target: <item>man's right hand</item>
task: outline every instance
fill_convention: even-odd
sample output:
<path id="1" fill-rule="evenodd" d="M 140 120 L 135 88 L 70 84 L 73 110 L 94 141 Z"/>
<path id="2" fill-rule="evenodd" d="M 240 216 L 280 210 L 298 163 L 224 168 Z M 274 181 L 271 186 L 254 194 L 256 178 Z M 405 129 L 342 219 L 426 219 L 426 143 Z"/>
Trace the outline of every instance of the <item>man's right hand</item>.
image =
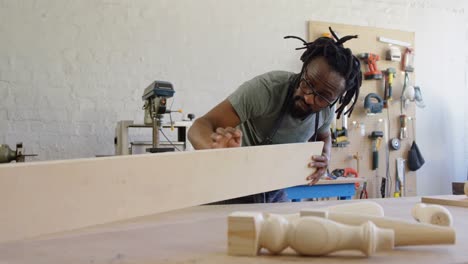
<path id="1" fill-rule="evenodd" d="M 211 134 L 212 143 L 211 147 L 214 148 L 225 148 L 240 147 L 242 143 L 242 132 L 238 129 L 230 127 L 222 128 L 218 127 L 215 132 Z"/>
<path id="2" fill-rule="evenodd" d="M 194 149 L 227 148 L 236 147 L 240 147 L 242 142 L 242 132 L 236 128 L 241 122 L 236 112 L 230 102 L 226 99 L 203 116 L 195 120 L 189 130 L 187 135 Z"/>

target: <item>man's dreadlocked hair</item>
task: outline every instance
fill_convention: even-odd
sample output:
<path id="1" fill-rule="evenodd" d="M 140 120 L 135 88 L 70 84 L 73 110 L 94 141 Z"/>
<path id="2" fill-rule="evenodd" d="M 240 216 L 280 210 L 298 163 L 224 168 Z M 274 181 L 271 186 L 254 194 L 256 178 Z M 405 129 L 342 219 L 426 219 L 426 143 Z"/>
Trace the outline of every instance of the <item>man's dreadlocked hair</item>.
<path id="1" fill-rule="evenodd" d="M 300 58 L 303 63 L 302 69 L 300 74 L 304 73 L 308 64 L 315 58 L 320 57 L 324 57 L 330 66 L 343 77 L 344 77 L 346 82 L 345 93 L 341 95 L 338 99 L 340 105 L 336 111 L 338 119 L 340 117 L 346 107 L 354 97 L 354 101 L 344 114 L 350 116 L 357 101 L 362 80 L 362 75 L 360 67 L 360 61 L 353 55 L 351 49 L 343 47 L 343 43 L 351 39 L 359 37 L 356 35 L 350 36 L 346 36 L 342 38 L 338 38 L 334 31 L 329 27 L 331 33 L 334 38 L 325 37 L 321 37 L 312 42 L 307 42 L 300 37 L 292 36 L 287 36 L 283 38 L 293 38 L 301 40 L 305 47 L 296 48 L 296 50 L 307 49 Z M 296 85 L 298 85 L 300 80 L 300 75 L 296 80 Z"/>

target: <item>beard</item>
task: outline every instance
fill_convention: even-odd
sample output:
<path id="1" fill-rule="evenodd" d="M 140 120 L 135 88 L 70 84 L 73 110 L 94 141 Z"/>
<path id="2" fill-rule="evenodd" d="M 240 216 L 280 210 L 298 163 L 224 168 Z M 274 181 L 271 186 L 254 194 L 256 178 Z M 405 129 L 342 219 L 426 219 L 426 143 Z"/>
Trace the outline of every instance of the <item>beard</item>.
<path id="1" fill-rule="evenodd" d="M 291 105 L 290 110 L 291 115 L 293 118 L 304 119 L 310 115 L 319 112 L 317 111 L 312 109 L 310 105 L 306 103 L 304 97 L 300 96 L 293 96 L 293 101 Z"/>

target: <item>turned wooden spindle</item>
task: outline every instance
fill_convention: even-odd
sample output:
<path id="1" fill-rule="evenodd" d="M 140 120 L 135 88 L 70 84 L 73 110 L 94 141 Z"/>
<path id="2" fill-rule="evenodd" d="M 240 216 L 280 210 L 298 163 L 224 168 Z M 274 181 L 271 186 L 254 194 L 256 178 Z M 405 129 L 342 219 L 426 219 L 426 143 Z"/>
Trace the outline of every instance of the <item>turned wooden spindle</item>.
<path id="1" fill-rule="evenodd" d="M 363 201 L 359 202 L 352 202 L 346 203 L 325 207 L 314 209 L 309 210 L 318 211 L 334 212 L 341 213 L 354 213 L 362 215 L 384 216 L 384 211 L 381 205 L 375 202 L 371 201 Z M 282 215 L 290 220 L 301 217 L 299 212 L 294 214 L 290 214 Z M 309 209 L 304 209 L 305 212 Z"/>
<path id="2" fill-rule="evenodd" d="M 363 202 L 358 202 L 346 203 L 333 206 L 328 206 L 330 207 L 323 208 L 324 210 L 329 212 L 346 213 L 352 213 L 364 215 L 383 216 L 384 216 L 384 212 L 383 207 L 379 204 L 375 202 L 371 201 L 361 201 Z M 317 209 L 322 210 L 322 208 Z"/>
<path id="3" fill-rule="evenodd" d="M 377 226 L 381 228 L 392 229 L 395 233 L 395 246 L 422 245 L 445 244 L 455 244 L 455 231 L 452 227 L 438 226 L 429 224 L 409 222 L 399 219 L 367 215 L 361 215 L 349 213 L 341 213 L 327 212 L 316 210 L 307 209 L 301 211 L 300 215 L 303 217 L 314 216 L 326 218 L 337 222 L 349 225 L 360 225 L 368 221 L 372 221 Z"/>
<path id="4" fill-rule="evenodd" d="M 279 254 L 289 246 L 298 253 L 302 255 L 320 256 L 341 250 L 358 250 L 368 257 L 377 251 L 390 250 L 393 248 L 394 240 L 394 231 L 387 229 L 382 229 L 377 227 L 370 221 L 366 222 L 359 226 L 349 226 L 325 219 L 316 217 L 303 217 L 291 219 L 281 215 L 250 212 L 234 212 L 228 218 L 228 254 L 233 255 L 257 255 L 261 248 L 266 248 L 271 254 Z"/>
<path id="5" fill-rule="evenodd" d="M 453 220 L 451 213 L 444 207 L 440 205 L 427 205 L 423 203 L 417 203 L 412 209 L 411 213 L 414 219 L 422 223 L 424 223 L 442 226 L 452 226 Z"/>

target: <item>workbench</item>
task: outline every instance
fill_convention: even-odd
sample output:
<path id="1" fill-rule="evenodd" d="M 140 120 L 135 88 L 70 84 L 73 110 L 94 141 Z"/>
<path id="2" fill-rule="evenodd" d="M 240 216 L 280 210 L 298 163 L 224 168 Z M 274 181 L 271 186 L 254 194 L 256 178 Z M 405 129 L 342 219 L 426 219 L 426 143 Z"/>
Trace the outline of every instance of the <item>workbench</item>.
<path id="1" fill-rule="evenodd" d="M 226 255 L 227 227 L 227 215 L 234 211 L 261 211 L 279 213 L 294 213 L 305 208 L 315 208 L 357 201 L 323 201 L 294 203 L 200 206 L 99 226 L 66 233 L 44 236 L 38 239 L 4 243 L 0 244 L 0 263 L 68 264 L 79 263 L 133 263 L 137 264 L 162 263 L 316 263 L 413 263 L 468 263 L 468 220 L 468 208 L 446 206 L 454 218 L 454 227 L 457 232 L 457 241 L 455 245 L 445 245 L 401 247 L 389 252 L 382 252 L 367 258 L 358 253 L 348 252 L 336 253 L 326 257 L 300 257 L 288 250 L 282 256 L 271 256 L 262 250 L 262 255 L 254 257 L 235 257 Z M 375 201 L 383 206 L 386 216 L 397 217 L 411 221 L 410 210 L 420 199 L 419 197 L 405 198 L 375 199 Z"/>
<path id="2" fill-rule="evenodd" d="M 358 183 L 362 184 L 365 180 L 361 178 L 344 178 L 346 179 L 328 180 L 320 180 L 315 184 L 310 186 L 308 185 L 302 185 L 286 188 L 285 190 L 287 194 L 288 198 L 294 202 L 298 202 L 304 199 L 329 198 L 332 197 L 338 198 L 340 200 L 350 200 L 355 196 L 356 188 L 355 184 Z"/>

